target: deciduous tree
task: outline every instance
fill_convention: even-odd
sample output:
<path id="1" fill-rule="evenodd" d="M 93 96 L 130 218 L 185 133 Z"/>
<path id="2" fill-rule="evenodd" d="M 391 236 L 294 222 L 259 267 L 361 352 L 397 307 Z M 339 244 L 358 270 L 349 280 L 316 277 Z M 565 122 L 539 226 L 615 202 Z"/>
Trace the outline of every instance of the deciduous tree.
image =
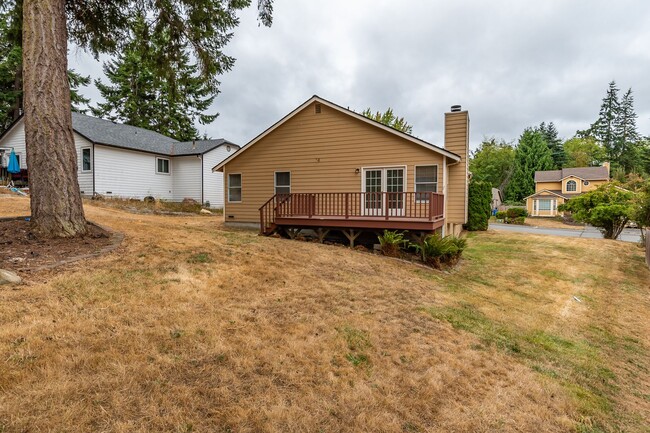
<path id="1" fill-rule="evenodd" d="M 197 60 L 202 78 L 215 85 L 218 75 L 231 69 L 235 60 L 221 51 L 232 37 L 232 31 L 239 23 L 236 12 L 250 5 L 250 0 L 192 0 L 160 1 L 113 0 L 93 1 L 60 0 L 23 0 L 23 57 L 25 128 L 30 175 L 32 217 L 38 231 L 49 236 L 73 236 L 85 233 L 86 225 L 77 179 L 76 155 L 72 131 L 69 84 L 67 74 L 67 43 L 69 38 L 82 48 L 89 49 L 96 57 L 100 53 L 116 54 L 131 41 L 130 18 L 139 12 L 144 15 L 153 34 L 167 34 L 169 38 L 167 49 L 158 60 L 157 73 L 163 75 L 186 50 Z M 272 0 L 258 0 L 259 18 L 264 25 L 271 25 Z"/>
<path id="2" fill-rule="evenodd" d="M 563 146 L 566 159 L 563 167 L 567 168 L 576 167 L 581 167 L 600 166 L 606 159 L 606 153 L 603 147 L 592 137 L 587 137 L 583 138 L 575 137 L 564 142 Z"/>
<path id="3" fill-rule="evenodd" d="M 584 222 L 600 229 L 606 239 L 617 239 L 627 223 L 634 214 L 633 193 L 620 187 L 615 182 L 611 182 L 598 187 L 597 189 L 575 197 L 559 207 L 559 211 L 568 211 L 572 213 L 572 217 L 577 221 Z"/>
<path id="4" fill-rule="evenodd" d="M 373 113 L 369 107 L 361 113 L 364 116 L 371 119 L 393 128 L 411 135 L 412 129 L 412 125 L 409 125 L 403 117 L 397 117 L 393 112 L 392 108 L 389 107 L 384 113 L 378 111 Z"/>
<path id="5" fill-rule="evenodd" d="M 485 138 L 471 155 L 469 163 L 469 169 L 475 179 L 487 182 L 491 187 L 498 188 L 503 192 L 512 174 L 514 166 L 515 150 L 513 145 L 502 140 L 498 140 L 493 137 L 491 138 Z"/>

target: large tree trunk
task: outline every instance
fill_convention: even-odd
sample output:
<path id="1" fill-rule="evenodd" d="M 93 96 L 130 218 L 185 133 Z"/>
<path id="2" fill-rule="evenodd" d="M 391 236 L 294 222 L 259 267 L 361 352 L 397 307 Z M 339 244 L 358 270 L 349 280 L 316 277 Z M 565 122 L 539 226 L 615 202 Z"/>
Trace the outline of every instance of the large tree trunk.
<path id="1" fill-rule="evenodd" d="M 67 71 L 67 38 L 65 0 L 23 0 L 23 62 L 24 112 L 32 217 L 37 231 L 43 235 L 55 237 L 69 237 L 84 234 L 87 229 L 77 177 L 77 160 L 72 127 L 70 93 Z"/>

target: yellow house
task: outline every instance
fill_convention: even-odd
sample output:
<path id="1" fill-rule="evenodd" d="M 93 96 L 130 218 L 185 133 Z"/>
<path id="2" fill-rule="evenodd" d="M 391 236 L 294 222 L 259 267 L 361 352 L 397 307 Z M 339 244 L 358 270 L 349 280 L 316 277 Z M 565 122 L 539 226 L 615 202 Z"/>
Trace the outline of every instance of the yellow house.
<path id="1" fill-rule="evenodd" d="M 467 220 L 469 122 L 468 112 L 455 105 L 445 116 L 445 147 L 440 147 L 372 120 L 317 96 L 313 96 L 275 124 L 263 132 L 212 170 L 224 172 L 226 196 L 224 214 L 226 225 L 258 226 L 264 235 L 283 230 L 290 235 L 302 229 L 311 229 L 323 236 L 330 230 L 338 230 L 344 233 L 352 244 L 360 232 L 393 229 L 422 234 L 438 231 L 459 234 Z"/>
<path id="2" fill-rule="evenodd" d="M 609 181 L 609 163 L 605 162 L 601 167 L 588 167 L 568 168 L 557 170 L 535 172 L 535 193 L 526 198 L 527 209 L 530 216 L 551 217 L 561 214 L 556 208 L 571 198 L 595 189 L 599 186 Z"/>

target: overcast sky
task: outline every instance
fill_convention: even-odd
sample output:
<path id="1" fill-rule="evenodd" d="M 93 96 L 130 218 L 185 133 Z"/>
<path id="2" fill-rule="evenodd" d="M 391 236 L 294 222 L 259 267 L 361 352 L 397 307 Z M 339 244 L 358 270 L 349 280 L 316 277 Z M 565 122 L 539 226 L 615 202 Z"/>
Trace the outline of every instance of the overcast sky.
<path id="1" fill-rule="evenodd" d="M 242 12 L 240 25 L 225 52 L 237 58 L 234 69 L 221 77 L 221 92 L 212 108 L 221 114 L 213 124 L 199 127 L 201 132 L 243 145 L 314 94 L 357 111 L 370 107 L 382 111 L 389 107 L 413 125 L 413 134 L 435 144 L 443 144 L 443 114 L 452 104 L 460 104 L 470 112 L 472 147 L 476 147 L 485 136 L 516 140 L 525 127 L 552 121 L 556 124 L 562 137 L 571 137 L 577 129 L 584 129 L 595 120 L 609 81 L 614 80 L 622 90 L 633 89 L 640 133 L 650 136 L 650 0 L 593 1 L 546 0 L 534 3 L 526 1 L 443 0 L 331 0 L 325 1 L 275 0 L 273 27 L 258 26 L 254 7 Z M 82 52 L 71 50 L 69 66 L 95 78 L 102 77 L 101 64 Z M 95 102 L 101 97 L 93 87 L 82 90 Z"/>

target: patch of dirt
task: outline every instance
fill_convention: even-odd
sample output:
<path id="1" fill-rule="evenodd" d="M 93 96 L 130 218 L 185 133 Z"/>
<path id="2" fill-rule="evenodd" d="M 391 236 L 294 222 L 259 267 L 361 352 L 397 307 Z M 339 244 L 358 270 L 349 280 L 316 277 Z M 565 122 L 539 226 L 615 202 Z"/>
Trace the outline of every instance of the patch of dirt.
<path id="1" fill-rule="evenodd" d="M 97 253 L 112 243 L 112 234 L 93 224 L 88 224 L 88 234 L 81 238 L 61 238 L 55 239 L 41 238 L 33 232 L 33 223 L 24 219 L 15 219 L 0 221 L 0 267 L 13 271 L 24 272 L 37 270 L 53 266 L 60 262 L 66 262 L 76 258 L 83 258 Z"/>

